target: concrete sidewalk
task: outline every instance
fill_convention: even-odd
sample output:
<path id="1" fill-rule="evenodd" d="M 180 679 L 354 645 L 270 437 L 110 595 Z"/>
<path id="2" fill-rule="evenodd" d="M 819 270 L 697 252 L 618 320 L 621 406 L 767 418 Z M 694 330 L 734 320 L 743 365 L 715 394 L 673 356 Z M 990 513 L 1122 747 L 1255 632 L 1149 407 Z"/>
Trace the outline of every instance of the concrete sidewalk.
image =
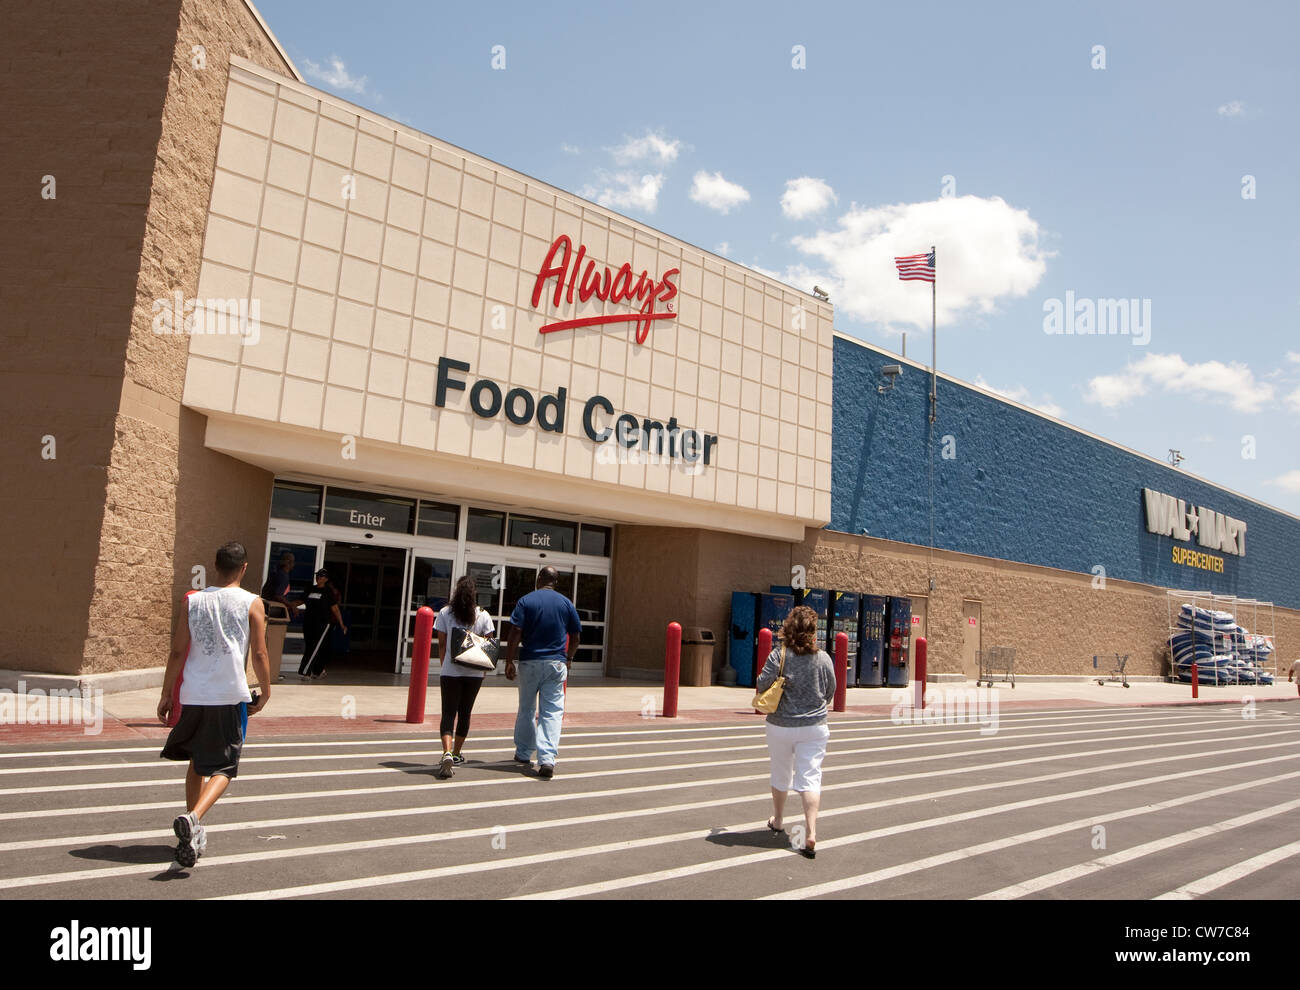
<path id="1" fill-rule="evenodd" d="M 368 734 L 385 733 L 437 735 L 441 696 L 436 680 L 428 686 L 422 723 L 406 723 L 407 686 L 394 677 L 360 677 L 371 683 L 348 683 L 346 672 L 337 679 L 305 684 L 292 674 L 274 684 L 269 706 L 250 723 L 250 738 L 305 737 L 343 733 Z M 1298 688 L 1285 680 L 1270 686 L 1200 687 L 1199 700 L 1192 700 L 1190 685 L 1135 681 L 1131 687 L 1076 680 L 1059 682 L 1023 681 L 978 690 L 972 682 L 931 683 L 926 690 L 931 717 L 940 716 L 945 706 L 961 699 L 962 710 L 1009 710 L 1132 706 L 1243 705 L 1250 702 L 1296 702 Z M 80 703 L 87 716 L 59 722 L 11 720 L 0 725 L 0 748 L 35 744 L 165 738 L 168 730 L 157 720 L 158 688 L 104 695 L 102 711 L 93 712 L 94 704 Z M 564 721 L 566 727 L 640 725 L 662 714 L 663 684 L 615 679 L 578 678 L 570 683 Z M 752 688 L 712 686 L 679 688 L 678 717 L 683 722 L 753 721 Z M 515 721 L 517 686 L 501 677 L 488 678 L 475 705 L 471 732 L 510 730 Z M 901 706 L 910 711 L 914 690 L 853 688 L 847 692 L 847 714 L 890 716 Z"/>
<path id="2" fill-rule="evenodd" d="M 407 686 L 400 684 L 347 684 L 328 680 L 305 684 L 292 675 L 273 684 L 271 699 L 264 714 L 279 717 L 340 717 L 345 711 L 356 717 L 404 714 L 407 706 Z M 1155 705 L 1192 703 L 1190 685 L 1155 682 L 1134 683 L 1127 689 L 1118 683 L 1099 685 L 1095 682 L 1053 682 L 1019 681 L 1015 687 L 997 683 L 998 703 L 1003 706 Z M 566 713 L 578 715 L 617 714 L 651 717 L 662 712 L 663 684 L 615 679 L 573 679 L 566 695 Z M 678 712 L 731 712 L 748 710 L 753 688 L 713 686 L 679 688 Z M 1271 686 L 1200 686 L 1201 702 L 1241 703 L 1244 697 L 1258 701 L 1297 700 L 1297 686 L 1284 680 Z M 159 695 L 156 688 L 105 696 L 105 714 L 124 719 L 154 718 Z M 476 715 L 513 714 L 517 706 L 517 686 L 501 677 L 487 678 L 473 709 Z M 913 688 L 850 688 L 847 693 L 847 706 L 852 709 L 882 709 L 886 712 L 902 702 L 910 706 Z M 939 701 L 952 690 L 975 691 L 974 682 L 928 684 L 927 695 Z M 426 691 L 425 716 L 439 715 L 440 697 L 436 678 Z"/>

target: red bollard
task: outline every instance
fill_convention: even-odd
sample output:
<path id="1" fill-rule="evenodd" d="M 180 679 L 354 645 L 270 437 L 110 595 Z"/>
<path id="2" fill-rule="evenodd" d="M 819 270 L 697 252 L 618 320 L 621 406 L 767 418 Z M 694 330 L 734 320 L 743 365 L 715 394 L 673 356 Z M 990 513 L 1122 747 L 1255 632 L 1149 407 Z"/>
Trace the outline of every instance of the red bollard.
<path id="1" fill-rule="evenodd" d="M 928 644 L 925 637 L 918 637 L 915 641 L 914 659 L 916 683 L 914 707 L 921 710 L 925 709 L 925 698 Z"/>
<path id="2" fill-rule="evenodd" d="M 672 718 L 677 717 L 679 680 L 680 676 L 681 626 L 676 622 L 670 622 L 667 627 L 664 684 L 664 694 L 663 717 Z"/>
<path id="3" fill-rule="evenodd" d="M 1193 662 L 1191 666 L 1191 676 L 1192 696 L 1193 700 L 1198 698 L 1198 687 L 1199 683 L 1197 663 Z"/>
<path id="4" fill-rule="evenodd" d="M 757 650 L 755 660 L 753 678 L 756 691 L 757 687 L 758 676 L 773 648 L 773 633 L 771 629 L 765 628 L 759 631 L 757 643 Z M 753 714 L 764 714 L 755 709 Z"/>
<path id="5" fill-rule="evenodd" d="M 181 712 L 180 691 L 184 676 L 184 664 L 174 686 L 172 693 L 172 707 L 167 722 L 168 727 L 175 727 L 179 720 Z M 197 592 L 196 588 L 186 592 L 185 599 L 186 608 L 188 609 L 188 598 Z M 187 642 L 186 651 L 188 660 L 189 643 Z"/>
<path id="6" fill-rule="evenodd" d="M 417 611 L 415 625 L 410 681 L 408 689 L 408 704 L 405 722 L 413 724 L 423 723 L 432 644 L 433 626 L 435 615 L 431 607 L 423 606 Z"/>
<path id="7" fill-rule="evenodd" d="M 836 686 L 834 695 L 833 708 L 834 712 L 846 712 L 847 671 L 847 649 L 848 639 L 847 634 L 840 632 L 835 635 L 835 668 Z"/>

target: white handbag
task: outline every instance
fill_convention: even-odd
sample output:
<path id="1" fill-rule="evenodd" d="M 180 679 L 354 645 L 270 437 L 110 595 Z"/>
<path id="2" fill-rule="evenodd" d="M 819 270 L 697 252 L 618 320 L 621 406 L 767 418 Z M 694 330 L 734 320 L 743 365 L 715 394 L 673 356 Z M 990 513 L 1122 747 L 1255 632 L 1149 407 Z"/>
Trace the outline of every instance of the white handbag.
<path id="1" fill-rule="evenodd" d="M 453 663 L 476 670 L 487 671 L 495 670 L 500 654 L 500 645 L 498 641 L 478 635 L 468 630 L 457 628 L 452 631 L 450 654 Z"/>

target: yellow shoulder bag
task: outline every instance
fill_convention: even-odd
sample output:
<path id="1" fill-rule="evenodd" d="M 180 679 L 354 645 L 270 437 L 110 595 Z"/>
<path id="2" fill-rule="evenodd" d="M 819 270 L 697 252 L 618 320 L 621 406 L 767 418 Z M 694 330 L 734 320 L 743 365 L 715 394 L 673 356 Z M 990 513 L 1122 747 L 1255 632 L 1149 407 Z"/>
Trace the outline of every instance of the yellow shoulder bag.
<path id="1" fill-rule="evenodd" d="M 781 654 L 777 678 L 768 688 L 760 693 L 756 692 L 752 702 L 752 707 L 762 713 L 770 714 L 775 712 L 782 697 L 785 681 L 783 674 L 786 649 L 783 643 L 781 647 Z"/>

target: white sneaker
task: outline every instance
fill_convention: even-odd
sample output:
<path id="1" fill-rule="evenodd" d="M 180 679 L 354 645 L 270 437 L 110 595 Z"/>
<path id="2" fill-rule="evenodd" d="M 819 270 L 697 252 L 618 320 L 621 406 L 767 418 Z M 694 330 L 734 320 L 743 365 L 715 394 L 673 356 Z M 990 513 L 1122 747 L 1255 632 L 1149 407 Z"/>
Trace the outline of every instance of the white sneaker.
<path id="1" fill-rule="evenodd" d="M 447 779 L 453 776 L 454 772 L 454 758 L 452 752 L 444 752 L 442 755 L 439 768 L 437 775 L 440 779 Z"/>
<path id="2" fill-rule="evenodd" d="M 191 811 L 174 818 L 173 829 L 179 841 L 175 851 L 176 862 L 183 868 L 193 868 L 206 845 L 204 831 L 197 818 Z"/>

